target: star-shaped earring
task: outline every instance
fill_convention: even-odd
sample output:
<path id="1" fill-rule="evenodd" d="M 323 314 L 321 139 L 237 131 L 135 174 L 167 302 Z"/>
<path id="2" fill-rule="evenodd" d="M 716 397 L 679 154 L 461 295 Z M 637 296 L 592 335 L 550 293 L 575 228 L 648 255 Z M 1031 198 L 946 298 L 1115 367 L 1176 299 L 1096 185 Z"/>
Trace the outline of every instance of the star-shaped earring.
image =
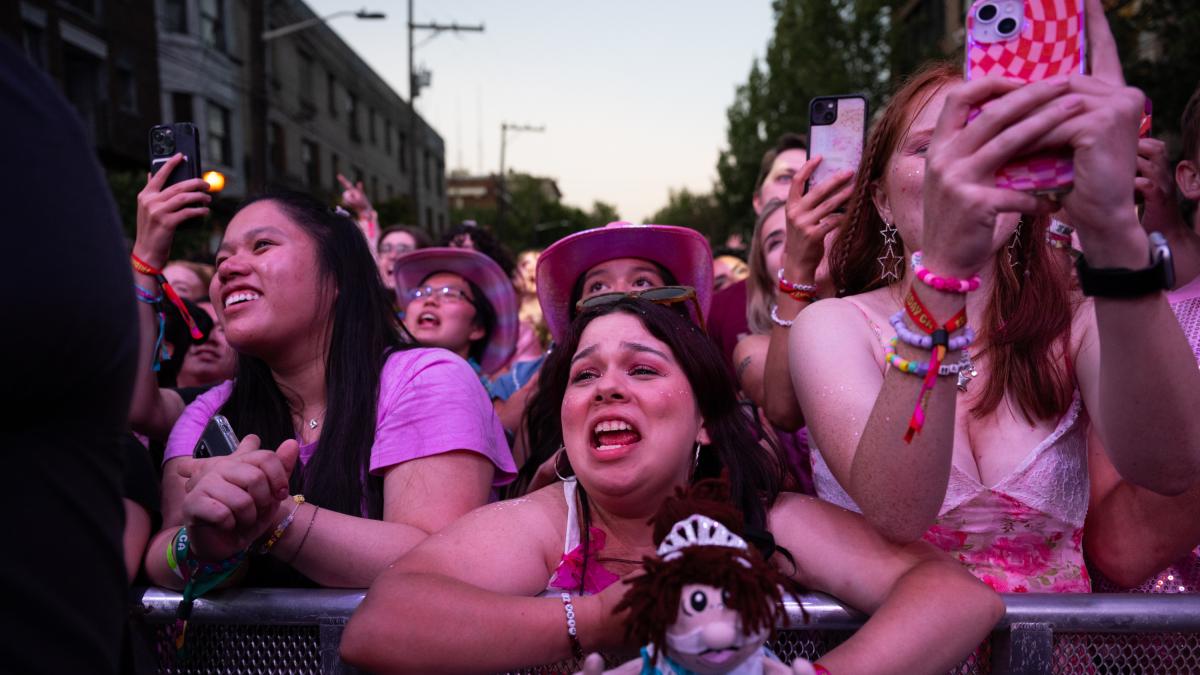
<path id="1" fill-rule="evenodd" d="M 885 221 L 881 231 L 884 241 L 884 251 L 882 256 L 877 259 L 881 269 L 881 279 L 885 281 L 898 281 L 900 277 L 900 271 L 904 259 L 896 254 L 895 247 L 898 231 L 894 225 Z"/>

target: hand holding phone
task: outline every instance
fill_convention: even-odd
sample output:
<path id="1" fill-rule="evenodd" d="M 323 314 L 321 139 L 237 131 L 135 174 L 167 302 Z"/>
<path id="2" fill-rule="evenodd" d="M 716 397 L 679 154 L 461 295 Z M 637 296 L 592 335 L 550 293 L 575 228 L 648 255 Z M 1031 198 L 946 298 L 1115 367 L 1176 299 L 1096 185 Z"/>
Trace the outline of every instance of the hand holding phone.
<path id="1" fill-rule="evenodd" d="M 213 416 L 205 428 L 192 453 L 194 458 L 206 458 L 231 455 L 236 451 L 239 441 L 230 424 L 224 416 L 218 414 Z"/>
<path id="2" fill-rule="evenodd" d="M 179 153 L 183 156 L 182 162 L 174 166 L 161 186 L 164 188 L 192 179 L 201 178 L 200 144 L 198 130 L 192 123 L 180 123 L 156 125 L 150 131 L 149 138 L 150 160 L 150 171 L 152 175 L 157 173 L 169 159 Z"/>
<path id="3" fill-rule="evenodd" d="M 845 170 L 858 171 L 865 143 L 869 103 L 864 95 L 854 95 L 823 96 L 812 99 L 809 109 L 809 158 L 820 155 L 822 160 L 805 184 L 805 193 L 836 174 Z"/>
<path id="4" fill-rule="evenodd" d="M 967 15 L 966 36 L 966 80 L 996 75 L 1027 83 L 1048 79 L 1057 76 L 1085 72 L 1086 53 L 1084 0 L 974 0 Z M 996 172 L 996 186 L 1038 194 L 1061 194 L 1070 190 L 1074 180 L 1074 167 L 1070 152 L 1052 151 L 1033 154 L 1006 165 Z"/>

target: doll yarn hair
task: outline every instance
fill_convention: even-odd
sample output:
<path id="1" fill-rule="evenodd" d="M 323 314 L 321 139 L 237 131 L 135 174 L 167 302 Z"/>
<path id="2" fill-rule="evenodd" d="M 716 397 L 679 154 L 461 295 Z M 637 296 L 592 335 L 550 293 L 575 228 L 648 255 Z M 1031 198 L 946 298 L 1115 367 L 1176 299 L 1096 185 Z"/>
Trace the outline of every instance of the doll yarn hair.
<path id="1" fill-rule="evenodd" d="M 613 612 L 630 611 L 626 635 L 641 644 L 665 645 L 667 630 L 677 619 L 683 587 L 692 584 L 708 585 L 726 591 L 728 607 L 740 614 L 743 631 L 749 635 L 766 629 L 772 639 L 776 626 L 788 620 L 782 604 L 783 593 L 800 594 L 802 587 L 767 564 L 754 546 L 740 547 L 710 544 L 697 544 L 682 548 L 668 560 L 648 556 L 643 559 L 645 573 L 630 582 L 630 587 Z M 652 520 L 655 544 L 661 544 L 680 524 L 696 515 L 704 516 L 722 525 L 732 534 L 742 537 L 744 528 L 742 514 L 730 504 L 729 484 L 723 479 L 702 480 L 689 488 L 677 488 L 674 496 L 667 499 Z"/>

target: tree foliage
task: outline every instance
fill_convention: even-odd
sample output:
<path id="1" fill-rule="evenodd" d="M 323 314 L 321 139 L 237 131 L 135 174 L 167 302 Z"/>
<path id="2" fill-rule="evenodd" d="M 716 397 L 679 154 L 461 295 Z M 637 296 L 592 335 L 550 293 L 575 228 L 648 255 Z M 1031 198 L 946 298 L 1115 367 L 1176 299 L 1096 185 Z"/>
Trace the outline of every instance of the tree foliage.
<path id="1" fill-rule="evenodd" d="M 724 218 L 715 197 L 710 193 L 694 193 L 685 188 L 669 191 L 668 204 L 656 212 L 648 221 L 657 224 L 665 224 L 689 227 L 697 230 L 709 237 L 710 241 L 716 242 L 724 229 Z"/>

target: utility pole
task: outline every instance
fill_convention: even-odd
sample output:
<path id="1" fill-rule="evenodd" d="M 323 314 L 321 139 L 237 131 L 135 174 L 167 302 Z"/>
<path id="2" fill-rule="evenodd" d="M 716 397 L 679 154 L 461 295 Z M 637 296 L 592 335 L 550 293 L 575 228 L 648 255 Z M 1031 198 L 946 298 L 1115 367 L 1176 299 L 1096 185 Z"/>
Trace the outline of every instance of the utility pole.
<path id="1" fill-rule="evenodd" d="M 416 101 L 422 87 L 429 85 L 429 71 L 417 73 L 414 61 L 415 46 L 414 41 L 415 32 L 419 30 L 432 31 L 434 37 L 443 32 L 484 32 L 484 25 L 468 25 L 428 23 L 424 24 L 415 24 L 413 10 L 414 0 L 408 0 L 408 70 L 410 101 L 410 117 L 409 140 L 410 201 L 413 209 L 414 223 L 421 228 L 421 204 L 419 186 L 418 163 L 424 144 L 418 138 L 418 117 L 416 107 Z M 434 228 L 434 223 L 428 223 L 424 226 L 431 232 Z"/>
<path id="2" fill-rule="evenodd" d="M 508 132 L 531 132 L 540 133 L 545 131 L 545 127 L 501 122 L 500 172 L 498 182 L 499 191 L 495 229 L 495 233 L 498 238 L 503 227 L 510 197 L 507 190 L 506 165 L 506 145 Z"/>

